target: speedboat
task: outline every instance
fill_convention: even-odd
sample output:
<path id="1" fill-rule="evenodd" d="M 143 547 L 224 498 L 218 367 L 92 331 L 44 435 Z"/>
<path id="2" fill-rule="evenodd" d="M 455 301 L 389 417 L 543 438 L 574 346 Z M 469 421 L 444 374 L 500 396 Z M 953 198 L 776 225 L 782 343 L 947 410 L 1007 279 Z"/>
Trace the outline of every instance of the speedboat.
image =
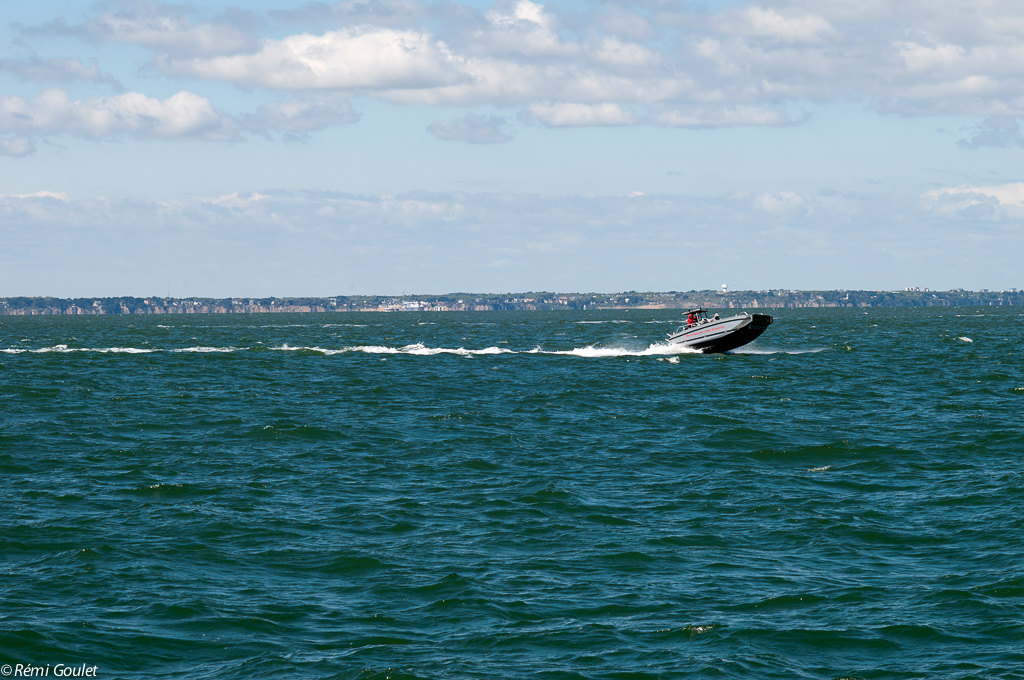
<path id="1" fill-rule="evenodd" d="M 667 342 L 672 345 L 678 345 L 708 353 L 725 352 L 742 346 L 752 341 L 762 334 L 773 321 L 773 317 L 765 314 L 744 314 L 722 318 L 717 313 L 709 319 L 706 308 L 688 310 L 687 322 L 668 335 Z"/>

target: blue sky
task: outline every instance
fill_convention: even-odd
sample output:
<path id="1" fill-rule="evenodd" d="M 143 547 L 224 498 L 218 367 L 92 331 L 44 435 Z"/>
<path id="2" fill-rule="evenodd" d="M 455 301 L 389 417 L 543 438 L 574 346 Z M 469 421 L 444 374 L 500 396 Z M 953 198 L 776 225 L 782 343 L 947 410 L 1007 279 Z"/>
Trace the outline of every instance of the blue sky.
<path id="1" fill-rule="evenodd" d="M 1020 161 L 1024 148 L 1024 6 L 1014 2 L 843 1 L 693 2 L 662 0 L 587 2 L 424 2 L 420 0 L 212 3 L 41 1 L 0 10 L 0 295 L 310 295 L 550 290 L 577 291 L 801 288 L 1024 288 L 1024 179 Z"/>

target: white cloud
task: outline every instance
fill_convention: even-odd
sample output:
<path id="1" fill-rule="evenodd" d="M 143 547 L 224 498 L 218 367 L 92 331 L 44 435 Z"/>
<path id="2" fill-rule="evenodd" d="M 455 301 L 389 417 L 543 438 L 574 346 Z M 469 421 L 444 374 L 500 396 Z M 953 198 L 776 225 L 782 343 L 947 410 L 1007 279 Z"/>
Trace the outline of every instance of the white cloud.
<path id="1" fill-rule="evenodd" d="M 348 101 L 335 96 L 301 98 L 269 103 L 260 106 L 255 115 L 244 118 L 247 129 L 258 132 L 273 131 L 304 133 L 320 130 L 330 127 L 355 123 L 360 119 Z"/>
<path id="2" fill-rule="evenodd" d="M 928 46 L 911 43 L 904 43 L 898 46 L 900 55 L 904 61 L 909 72 L 926 72 L 940 70 L 945 70 L 958 66 L 963 62 L 967 52 L 962 46 L 948 44 L 935 46 Z"/>
<path id="3" fill-rule="evenodd" d="M 610 66 L 637 70 L 663 67 L 665 59 L 663 55 L 657 51 L 635 42 L 628 42 L 614 36 L 609 36 L 596 41 L 586 46 L 586 51 L 596 62 L 605 64 Z"/>
<path id="4" fill-rule="evenodd" d="M 483 11 L 467 4 L 392 0 L 378 3 L 348 0 L 307 5 L 295 11 L 270 13 L 275 19 L 319 26 L 313 31 L 266 38 L 258 20 L 245 12 L 203 19 L 181 6 L 132 1 L 103 11 L 77 27 L 53 23 L 46 30 L 72 33 L 96 41 L 127 42 L 151 48 L 155 67 L 167 76 L 205 79 L 272 91 L 323 92 L 368 96 L 400 104 L 519 108 L 536 121 L 554 125 L 652 124 L 682 126 L 780 125 L 792 122 L 785 113 L 804 101 L 869 101 L 880 112 L 910 115 L 1024 116 L 1024 4 L 1007 0 L 937 3 L 926 0 L 845 2 L 838 0 L 767 0 L 698 11 L 682 0 L 607 2 L 572 9 L 526 0 L 501 0 Z"/>
<path id="5" fill-rule="evenodd" d="M 184 90 L 162 101 L 134 92 L 108 97 L 93 97 L 71 101 L 63 90 L 49 90 L 31 100 L 11 95 L 0 96 L 0 132 L 27 137 L 65 133 L 93 139 L 121 136 L 149 139 L 196 138 L 214 140 L 237 139 L 237 128 L 232 120 L 215 111 L 208 99 Z"/>
<path id="6" fill-rule="evenodd" d="M 66 203 L 70 201 L 69 196 L 63 192 L 56 192 L 45 190 L 42 190 L 27 194 L 0 194 L 0 199 L 52 199 Z"/>
<path id="7" fill-rule="evenodd" d="M 998 117 L 988 117 L 980 124 L 969 129 L 974 133 L 971 137 L 959 140 L 958 144 L 961 148 L 974 149 L 985 147 L 995 147 L 1024 146 L 1024 141 L 1018 121 L 1014 118 Z"/>
<path id="8" fill-rule="evenodd" d="M 140 0 L 101 4 L 114 9 L 98 15 L 80 25 L 69 26 L 61 19 L 36 30 L 81 37 L 91 41 L 135 44 L 163 51 L 195 55 L 214 55 L 255 49 L 259 41 L 251 31 L 258 23 L 251 15 L 236 10 L 214 21 L 192 23 L 189 17 L 189 8 L 184 6 Z"/>
<path id="9" fill-rule="evenodd" d="M 273 10 L 269 13 L 271 17 L 284 23 L 305 25 L 322 29 L 326 26 L 355 25 L 367 25 L 401 27 L 414 25 L 428 14 L 428 9 L 423 3 L 416 0 L 345 0 L 331 4 L 323 3 L 310 3 L 294 10 Z"/>
<path id="10" fill-rule="evenodd" d="M 35 151 L 35 147 L 30 140 L 24 137 L 14 136 L 8 137 L 0 137 L 0 155 L 17 157 L 21 157 L 29 155 Z"/>
<path id="11" fill-rule="evenodd" d="M 628 6 L 623 3 L 606 3 L 599 12 L 592 15 L 593 28 L 607 35 L 638 41 L 652 39 L 658 35 L 658 29 L 647 14 L 642 6 Z"/>
<path id="12" fill-rule="evenodd" d="M 784 15 L 775 9 L 752 6 L 741 10 L 733 11 L 726 9 L 719 14 L 716 24 L 719 32 L 723 34 L 741 34 L 793 44 L 823 44 L 829 39 L 836 38 L 836 31 L 828 20 L 819 15 L 809 13 Z"/>
<path id="13" fill-rule="evenodd" d="M 1019 182 L 1001 185 L 989 186 L 962 186 L 932 190 L 925 194 L 929 199 L 938 200 L 945 198 L 958 198 L 961 206 L 971 206 L 986 202 L 985 199 L 994 199 L 1000 205 L 1024 208 L 1024 182 Z"/>
<path id="14" fill-rule="evenodd" d="M 541 4 L 525 0 L 518 0 L 517 2 L 490 10 L 486 14 L 490 30 L 482 31 L 477 36 L 486 40 L 487 52 L 491 54 L 513 54 L 517 55 L 571 57 L 579 53 L 581 47 L 577 44 L 563 41 L 558 31 L 558 22 L 555 16 Z"/>
<path id="15" fill-rule="evenodd" d="M 0 71 L 5 71 L 22 80 L 39 83 L 50 82 L 100 82 L 119 87 L 117 81 L 111 77 L 101 72 L 95 60 L 89 65 L 77 59 L 63 58 L 39 59 L 41 58 L 21 59 L 8 58 L 0 60 Z"/>
<path id="16" fill-rule="evenodd" d="M 461 118 L 450 121 L 435 121 L 428 126 L 427 130 L 436 137 L 446 140 L 464 141 L 475 144 L 498 143 L 506 142 L 511 139 L 510 135 L 503 129 L 507 122 L 505 118 L 493 115 L 487 116 L 471 113 Z"/>
<path id="17" fill-rule="evenodd" d="M 521 116 L 525 122 L 541 124 L 551 127 L 586 126 L 602 125 L 609 126 L 635 124 L 640 118 L 634 111 L 628 110 L 615 103 L 591 104 L 561 103 L 539 103 L 528 105 Z"/>
<path id="18" fill-rule="evenodd" d="M 480 15 L 466 7 L 445 17 L 421 4 L 411 14 L 421 24 L 394 29 L 363 10 L 360 24 L 317 34 L 306 33 L 264 41 L 259 51 L 208 57 L 158 56 L 157 65 L 169 74 L 222 80 L 246 87 L 359 91 L 400 103 L 443 105 L 553 106 L 563 104 L 661 106 L 682 111 L 707 104 L 721 107 L 715 116 L 661 113 L 662 125 L 775 125 L 786 121 L 779 104 L 799 99 L 826 100 L 838 97 L 867 97 L 889 112 L 1012 115 L 1024 112 L 1024 99 L 1017 94 L 1024 79 L 1024 49 L 989 17 L 921 5 L 896 11 L 879 5 L 852 12 L 840 3 L 770 2 L 704 13 L 688 12 L 682 4 L 665 3 L 645 17 L 632 10 L 631 2 L 593 8 L 588 16 L 574 18 L 572 32 L 564 33 L 555 9 L 527 0 L 501 3 Z M 1024 24 L 1024 8 L 1000 4 L 1008 19 Z M 351 3 L 329 6 L 335 14 L 356 11 Z M 625 16 L 626 26 L 618 32 L 611 21 Z M 609 124 L 608 116 L 594 115 L 592 124 Z M 652 120 L 638 115 L 631 123 Z"/>
<path id="19" fill-rule="evenodd" d="M 792 122 L 785 112 L 779 109 L 747 105 L 723 106 L 704 105 L 685 107 L 672 107 L 662 106 L 653 108 L 652 122 L 661 125 L 675 127 L 725 127 L 738 125 L 759 126 L 783 126 Z"/>
<path id="20" fill-rule="evenodd" d="M 0 95 L 0 136 L 0 155 L 23 156 L 31 154 L 35 149 L 32 139 L 67 134 L 94 140 L 121 137 L 162 140 L 191 139 L 210 141 L 240 141 L 242 131 L 266 135 L 273 132 L 301 134 L 336 126 L 354 123 L 360 118 L 349 102 L 336 95 L 309 96 L 264 104 L 254 113 L 235 118 L 217 111 L 208 99 L 184 90 L 162 101 L 134 92 L 105 97 L 92 97 L 72 101 L 64 90 L 54 89 L 39 94 L 33 100 L 11 95 Z"/>
<path id="21" fill-rule="evenodd" d="M 171 74 L 227 81 L 244 86 L 286 90 L 330 89 L 335 90 L 368 90 L 432 87 L 456 82 L 460 76 L 450 65 L 453 58 L 443 45 L 422 32 L 384 28 L 359 27 L 327 32 L 322 35 L 298 34 L 279 40 L 267 40 L 257 53 L 190 59 L 161 58 L 158 63 L 162 69 Z"/>

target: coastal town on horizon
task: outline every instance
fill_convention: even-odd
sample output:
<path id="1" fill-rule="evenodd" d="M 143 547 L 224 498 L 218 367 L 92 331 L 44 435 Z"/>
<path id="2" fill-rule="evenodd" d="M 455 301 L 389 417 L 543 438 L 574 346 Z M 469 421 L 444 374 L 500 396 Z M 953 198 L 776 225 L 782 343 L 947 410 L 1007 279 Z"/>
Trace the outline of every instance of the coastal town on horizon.
<path id="1" fill-rule="evenodd" d="M 729 291 L 724 285 L 722 290 L 647 292 L 630 291 L 612 294 L 535 292 L 496 294 L 455 293 L 439 295 L 375 295 L 312 297 L 216 298 L 194 297 L 85 297 L 81 298 L 19 297 L 0 298 L 0 314 L 9 316 L 236 313 L 387 312 L 438 312 L 574 310 L 683 309 L 702 307 L 717 309 L 755 309 L 860 307 L 1013 306 L 1024 305 L 1024 292 L 1016 288 L 999 291 L 984 289 L 973 291 L 962 289 L 939 291 L 916 287 L 893 291 L 871 290 L 805 290 L 777 289 L 750 291 Z"/>

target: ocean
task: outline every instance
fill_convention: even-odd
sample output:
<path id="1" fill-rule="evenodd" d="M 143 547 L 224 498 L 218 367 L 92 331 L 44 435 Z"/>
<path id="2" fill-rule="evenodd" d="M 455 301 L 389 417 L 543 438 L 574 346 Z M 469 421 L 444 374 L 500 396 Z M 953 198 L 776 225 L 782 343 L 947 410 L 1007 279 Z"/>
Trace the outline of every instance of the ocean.
<path id="1" fill-rule="evenodd" d="M 669 310 L 529 312 L 51 317 L 0 317 L 0 668 L 6 677 L 53 677 L 234 679 L 331 678 L 370 680 L 498 678 L 645 680 L 659 678 L 1024 678 L 1024 316 L 1018 307 L 774 309 L 775 322 L 757 342 L 723 356 L 677 351 L 661 343 L 681 315 Z"/>

